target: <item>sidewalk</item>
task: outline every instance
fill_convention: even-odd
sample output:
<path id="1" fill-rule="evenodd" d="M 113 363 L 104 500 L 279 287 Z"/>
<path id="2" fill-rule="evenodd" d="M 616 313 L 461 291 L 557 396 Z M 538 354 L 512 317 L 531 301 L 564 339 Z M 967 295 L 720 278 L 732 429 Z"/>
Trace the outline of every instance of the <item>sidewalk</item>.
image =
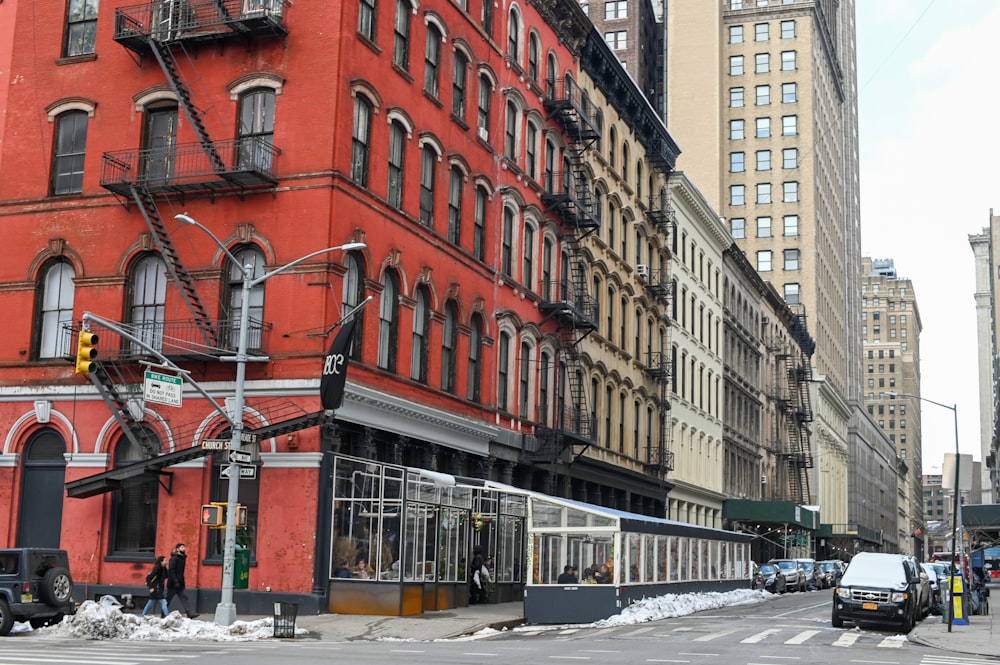
<path id="1" fill-rule="evenodd" d="M 323 614 L 297 617 L 296 627 L 310 631 L 308 635 L 299 635 L 300 638 L 314 638 L 326 641 L 373 640 L 381 639 L 430 640 L 459 637 L 487 628 L 500 630 L 517 626 L 524 623 L 523 602 L 507 603 L 476 605 L 443 611 L 430 612 L 410 617 L 335 614 Z"/>
<path id="2" fill-rule="evenodd" d="M 953 625 L 949 634 L 947 621 L 942 622 L 940 616 L 929 616 L 917 625 L 909 635 L 910 641 L 946 651 L 972 655 L 1000 657 L 1000 635 L 994 629 L 996 612 L 1000 611 L 1000 607 L 991 606 L 990 615 L 974 615 L 966 617 L 970 625 Z"/>

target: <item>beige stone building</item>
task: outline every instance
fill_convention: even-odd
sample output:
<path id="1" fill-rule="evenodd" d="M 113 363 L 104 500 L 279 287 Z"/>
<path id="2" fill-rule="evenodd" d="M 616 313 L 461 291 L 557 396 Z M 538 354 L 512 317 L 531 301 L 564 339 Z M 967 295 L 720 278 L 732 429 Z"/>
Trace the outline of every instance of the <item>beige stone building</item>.
<path id="1" fill-rule="evenodd" d="M 920 355 L 919 335 L 923 329 L 912 281 L 898 276 L 892 259 L 874 259 L 864 256 L 862 292 L 864 347 L 865 403 L 870 416 L 886 434 L 901 463 L 898 468 L 904 472 L 898 482 L 899 496 L 897 535 L 899 546 L 905 552 L 914 553 L 913 532 L 924 524 L 922 474 L 921 410 Z"/>
<path id="2" fill-rule="evenodd" d="M 983 503 L 994 503 L 1000 501 L 1000 474 L 998 470 L 998 448 L 1000 444 L 997 434 L 1000 396 L 997 389 L 997 383 L 1000 379 L 997 361 L 997 342 L 1000 331 L 1000 317 L 997 312 L 995 275 L 1000 274 L 1000 255 L 995 248 L 1000 247 L 1000 218 L 990 209 L 989 223 L 980 234 L 970 234 L 969 240 L 974 256 L 976 283 L 975 295 L 978 349 L 980 431 L 980 444 L 982 467 L 980 479 L 982 485 Z"/>

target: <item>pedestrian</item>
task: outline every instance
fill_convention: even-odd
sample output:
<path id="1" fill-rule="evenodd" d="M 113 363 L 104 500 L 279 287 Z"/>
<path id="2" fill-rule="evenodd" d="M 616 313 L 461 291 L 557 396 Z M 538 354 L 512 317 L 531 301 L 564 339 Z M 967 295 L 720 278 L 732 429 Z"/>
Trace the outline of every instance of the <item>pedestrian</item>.
<path id="1" fill-rule="evenodd" d="M 557 577 L 557 584 L 578 584 L 578 577 L 574 566 L 569 564 L 564 567 L 564 572 Z"/>
<path id="2" fill-rule="evenodd" d="M 174 595 L 180 600 L 184 612 L 190 620 L 200 616 L 189 609 L 189 601 L 186 594 L 185 570 L 187 557 L 186 552 L 186 544 L 178 543 L 171 554 L 168 566 L 167 589 L 165 601 L 168 606 Z"/>
<path id="3" fill-rule="evenodd" d="M 478 545 L 473 548 L 473 556 L 469 567 L 470 583 L 470 604 L 476 604 L 485 602 L 486 598 L 481 577 L 481 573 L 484 563 L 482 548 Z"/>
<path id="4" fill-rule="evenodd" d="M 166 557 L 162 555 L 156 558 L 152 570 L 146 575 L 146 583 L 149 593 L 149 598 L 140 615 L 145 617 L 153 608 L 158 603 L 164 618 L 169 614 L 167 603 L 164 597 L 164 590 L 167 574 L 167 570 L 164 564 Z"/>

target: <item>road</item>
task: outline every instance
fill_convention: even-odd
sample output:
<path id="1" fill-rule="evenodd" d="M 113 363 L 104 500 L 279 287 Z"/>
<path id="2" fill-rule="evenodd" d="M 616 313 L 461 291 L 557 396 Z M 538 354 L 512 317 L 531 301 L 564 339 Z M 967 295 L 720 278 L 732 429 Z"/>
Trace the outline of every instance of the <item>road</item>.
<path id="1" fill-rule="evenodd" d="M 529 627 L 512 631 L 440 641 L 329 642 L 305 639 L 229 643 L 65 640 L 25 634 L 0 638 L 0 665 L 35 665 L 55 662 L 64 665 L 144 665 L 188 663 L 192 665 L 259 665 L 293 662 L 297 665 L 327 665 L 331 662 L 388 665 L 511 664 L 515 665 L 574 662 L 607 665 L 650 663 L 709 665 L 976 665 L 1000 661 L 941 652 L 912 643 L 891 630 L 833 629 L 830 625 L 831 591 L 789 594 L 760 605 L 726 608 L 643 624 L 614 627 Z"/>

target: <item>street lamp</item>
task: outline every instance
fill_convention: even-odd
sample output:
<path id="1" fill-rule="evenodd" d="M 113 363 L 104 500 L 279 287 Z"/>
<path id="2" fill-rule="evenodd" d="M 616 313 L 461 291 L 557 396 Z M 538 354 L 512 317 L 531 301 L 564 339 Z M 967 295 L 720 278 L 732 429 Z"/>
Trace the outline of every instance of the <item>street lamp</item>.
<path id="1" fill-rule="evenodd" d="M 241 265 L 239 261 L 219 239 L 206 227 L 185 213 L 174 215 L 178 221 L 198 227 L 208 235 L 240 270 L 243 276 L 238 345 L 235 360 L 237 365 L 235 392 L 231 431 L 230 451 L 242 450 L 245 371 L 246 373 L 250 297 L 252 290 L 266 280 L 292 267 L 321 254 L 340 250 L 347 251 L 366 248 L 365 243 L 349 243 L 339 246 L 322 249 L 303 256 L 257 278 L 253 278 L 253 266 Z M 238 469 L 236 474 L 231 473 L 228 482 L 228 495 L 223 558 L 223 574 L 221 596 L 215 615 L 215 622 L 220 625 L 229 626 L 236 620 L 236 609 L 233 600 L 233 592 L 239 476 Z"/>
<path id="2" fill-rule="evenodd" d="M 889 397 L 909 397 L 928 402 L 938 406 L 952 411 L 954 420 L 955 456 L 955 470 L 953 512 L 952 520 L 953 524 L 951 562 L 949 581 L 949 603 L 953 606 L 948 609 L 948 632 L 952 632 L 954 613 L 954 603 L 952 599 L 957 556 L 958 528 L 960 492 L 959 486 L 960 480 L 959 470 L 960 462 L 957 409 L 957 404 L 951 406 L 914 394 L 888 392 Z"/>

